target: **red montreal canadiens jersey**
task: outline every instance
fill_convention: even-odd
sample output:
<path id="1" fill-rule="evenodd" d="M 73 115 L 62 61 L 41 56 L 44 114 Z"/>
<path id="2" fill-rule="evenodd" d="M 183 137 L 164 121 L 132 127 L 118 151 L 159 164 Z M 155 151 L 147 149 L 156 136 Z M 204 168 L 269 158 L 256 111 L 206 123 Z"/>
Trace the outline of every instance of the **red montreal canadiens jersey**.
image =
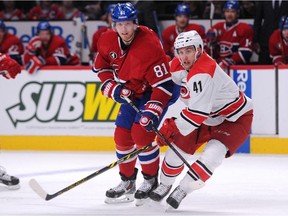
<path id="1" fill-rule="evenodd" d="M 36 6 L 31 9 L 27 15 L 28 19 L 36 20 L 41 19 L 53 20 L 64 19 L 64 14 L 59 5 L 55 4 L 52 4 L 49 9 L 42 9 L 42 7 L 40 6 Z"/>
<path id="2" fill-rule="evenodd" d="M 24 50 L 23 45 L 20 40 L 19 38 L 14 35 L 13 35 L 8 32 L 7 31 L 2 42 L 0 46 L 0 52 L 3 53 L 13 56 L 11 55 L 19 55 L 23 54 Z"/>
<path id="3" fill-rule="evenodd" d="M 93 35 L 92 42 L 91 51 L 92 53 L 96 53 L 98 51 L 97 47 L 97 43 L 101 35 L 109 29 L 107 28 L 109 27 L 105 26 L 96 31 Z"/>
<path id="4" fill-rule="evenodd" d="M 48 65 L 62 65 L 67 63 L 67 60 L 70 55 L 69 49 L 64 39 L 61 37 L 57 35 L 52 35 L 52 38 L 48 47 L 49 48 L 44 48 L 43 44 L 38 50 L 37 53 L 38 54 L 45 60 L 47 66 Z M 32 57 L 29 53 L 30 52 L 25 52 L 24 57 L 24 63 L 27 64 L 28 62 Z M 36 40 L 37 40 L 38 36 L 36 36 L 30 40 L 29 44 Z"/>
<path id="5" fill-rule="evenodd" d="M 101 81 L 104 82 L 109 79 L 114 79 L 118 82 L 125 83 L 128 81 L 137 81 L 134 83 L 144 83 L 147 87 L 147 89 L 152 89 L 152 94 L 150 100 L 160 101 L 165 106 L 171 97 L 172 93 L 165 89 L 165 82 L 171 82 L 171 75 L 169 71 L 169 66 L 162 46 L 156 34 L 150 29 L 144 26 L 139 26 L 136 31 L 134 39 L 127 49 L 123 50 L 120 44 L 120 38 L 116 32 L 112 30 L 109 30 L 101 35 L 98 41 L 97 48 L 98 46 L 98 54 L 96 55 L 93 67 L 93 71 L 96 72 Z M 142 90 L 135 87 L 134 91 L 137 93 Z"/>
<path id="6" fill-rule="evenodd" d="M 245 64 L 249 63 L 250 58 L 252 54 L 252 49 L 253 29 L 248 24 L 239 22 L 234 25 L 230 27 L 226 27 L 226 22 L 220 22 L 211 27 L 216 35 L 216 39 L 220 46 L 219 56 L 221 57 L 216 61 L 219 62 L 224 58 L 231 58 L 235 64 Z M 207 30 L 210 31 L 212 30 Z"/>
<path id="7" fill-rule="evenodd" d="M 168 27 L 163 31 L 162 36 L 164 50 L 167 55 L 174 56 L 174 42 L 179 33 L 179 32 L 177 29 L 176 25 L 173 25 Z M 205 28 L 198 24 L 188 24 L 187 28 L 184 29 L 184 33 L 185 32 L 193 30 L 196 30 L 203 40 L 205 39 Z"/>
<path id="8" fill-rule="evenodd" d="M 277 65 L 282 64 L 288 64 L 287 60 L 288 58 L 288 42 L 287 42 L 281 38 L 280 31 L 279 29 L 273 32 L 269 40 L 269 49 L 270 55 L 273 61 L 273 63 Z"/>
<path id="9" fill-rule="evenodd" d="M 172 79 L 177 84 L 183 85 L 187 87 L 184 100 L 186 106 L 180 114 L 180 117 L 174 120 L 182 135 L 187 135 L 199 127 L 202 123 L 213 126 L 221 124 L 225 119 L 229 121 L 235 121 L 243 114 L 252 109 L 252 103 L 251 99 L 245 96 L 244 93 L 240 92 L 238 87 L 235 83 L 219 66 L 213 59 L 204 52 L 188 72 L 181 66 L 179 59 L 175 57 L 172 61 L 171 68 Z"/>

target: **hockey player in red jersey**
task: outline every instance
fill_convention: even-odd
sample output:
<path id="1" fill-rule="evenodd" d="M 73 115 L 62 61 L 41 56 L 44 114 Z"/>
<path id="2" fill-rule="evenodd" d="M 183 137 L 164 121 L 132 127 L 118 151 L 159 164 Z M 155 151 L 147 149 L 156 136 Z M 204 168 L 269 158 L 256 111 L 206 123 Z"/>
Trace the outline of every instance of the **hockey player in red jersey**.
<path id="1" fill-rule="evenodd" d="M 17 36 L 13 35 L 6 30 L 6 26 L 4 22 L 5 21 L 0 20 L 0 51 L 1 53 L 9 55 L 12 59 L 16 60 L 19 64 L 22 64 L 22 57 L 21 57 L 24 51 L 24 49 L 23 45 L 20 40 Z"/>
<path id="2" fill-rule="evenodd" d="M 116 121 L 116 127 L 114 135 L 114 139 L 116 144 L 116 154 L 119 159 L 133 151 L 154 142 L 155 134 L 151 129 L 151 124 L 157 127 L 168 107 L 172 103 L 178 98 L 174 83 L 172 81 L 166 56 L 159 40 L 155 32 L 145 26 L 139 26 L 137 20 L 137 11 L 131 3 L 118 3 L 115 8 L 112 14 L 113 24 L 113 30 L 109 30 L 101 35 L 97 44 L 98 50 L 93 67 L 93 71 L 96 72 L 102 83 L 101 90 L 104 96 L 108 97 L 121 104 L 121 105 Z M 135 166 L 137 157 L 132 158 L 126 162 L 119 164 L 121 180 L 120 184 L 106 192 L 106 203 L 130 202 L 136 199 L 136 205 L 141 205 L 145 199 L 147 199 L 150 192 L 158 186 L 159 152 L 159 147 L 157 146 L 149 149 L 144 152 L 139 154 L 138 157 L 142 170 L 144 181 L 136 192 L 136 183 L 137 169 Z M 142 111 L 141 117 L 123 97 L 125 95 L 130 97 L 134 104 Z"/>
<path id="3" fill-rule="evenodd" d="M 269 42 L 269 50 L 272 60 L 275 65 L 288 64 L 288 17 L 283 16 L 280 21 L 279 24 L 279 29 L 275 30 L 270 37 Z"/>
<path id="4" fill-rule="evenodd" d="M 19 64 L 14 60 L 10 58 L 7 54 L 4 54 L 0 53 L 0 74 L 4 76 L 7 79 L 14 79 L 17 75 L 21 73 L 21 68 Z M 20 180 L 16 177 L 8 175 L 8 174 L 5 169 L 1 166 L 0 167 L 0 184 L 4 184 L 9 189 L 16 189 L 20 188 L 19 181 Z"/>
<path id="5" fill-rule="evenodd" d="M 175 83 L 182 86 L 181 97 L 186 106 L 182 111 L 177 118 L 173 117 L 165 120 L 163 125 L 160 129 L 160 133 L 167 138 L 186 160 L 205 142 L 207 143 L 199 159 L 192 163 L 191 168 L 182 179 L 179 184 L 169 196 L 166 201 L 170 206 L 176 209 L 184 198 L 188 194 L 203 187 L 205 183 L 212 175 L 215 169 L 220 165 L 224 158 L 232 156 L 237 149 L 242 145 L 249 135 L 253 116 L 252 100 L 239 90 L 235 83 L 221 68 L 212 58 L 203 51 L 203 42 L 199 34 L 195 31 L 183 32 L 176 38 L 174 46 L 176 50 L 177 56 L 172 60 L 171 67 L 172 78 Z M 156 201 L 160 201 L 169 193 L 176 178 L 184 168 L 183 162 L 170 148 L 166 151 L 161 171 L 160 178 L 160 185 L 150 193 L 150 198 Z M 164 141 L 157 137 L 157 142 L 160 146 L 167 145 Z"/>
<path id="6" fill-rule="evenodd" d="M 117 4 L 109 4 L 106 9 L 106 18 L 107 26 L 105 26 L 99 29 L 93 34 L 91 50 L 92 53 L 89 55 L 92 55 L 94 58 L 98 50 L 97 47 L 97 43 L 101 35 L 108 30 L 110 30 L 112 27 L 112 19 L 111 15 L 116 5 Z"/>
<path id="7" fill-rule="evenodd" d="M 175 39 L 180 33 L 192 30 L 196 30 L 199 33 L 203 40 L 205 39 L 205 28 L 202 26 L 198 24 L 194 23 L 189 23 L 190 18 L 191 14 L 191 10 L 189 5 L 184 3 L 180 3 L 182 4 L 178 4 L 175 10 L 175 18 L 176 24 L 170 26 L 165 29 L 162 34 L 163 46 L 166 54 L 170 56 L 170 57 L 174 57 L 174 41 Z"/>
<path id="8" fill-rule="evenodd" d="M 57 35 L 53 34 L 51 24 L 47 21 L 40 21 L 37 26 L 37 36 L 33 37 L 28 44 L 25 51 L 24 56 L 24 63 L 25 67 L 29 74 L 33 74 L 43 66 L 46 65 L 76 65 L 80 64 L 80 59 L 75 55 L 70 54 L 68 47 L 64 39 Z"/>
<path id="9" fill-rule="evenodd" d="M 212 26 L 207 32 L 206 38 L 208 43 L 206 51 L 209 53 L 211 48 L 213 49 L 213 58 L 216 59 L 219 64 L 223 70 L 228 71 L 229 66 L 237 64 L 248 64 L 252 55 L 252 49 L 253 29 L 248 24 L 239 22 L 238 19 L 240 10 L 240 6 L 238 1 L 229 0 L 224 5 L 224 14 L 225 20 L 224 22 L 220 22 Z"/>

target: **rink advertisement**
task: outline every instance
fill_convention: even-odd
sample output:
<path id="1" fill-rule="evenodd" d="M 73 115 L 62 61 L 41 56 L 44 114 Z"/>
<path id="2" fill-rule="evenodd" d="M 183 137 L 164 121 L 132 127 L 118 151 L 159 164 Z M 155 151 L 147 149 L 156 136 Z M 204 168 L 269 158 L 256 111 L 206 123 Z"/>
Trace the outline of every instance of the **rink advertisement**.
<path id="1" fill-rule="evenodd" d="M 31 75 L 24 70 L 15 80 L 0 79 L 0 120 L 0 141 L 1 149 L 46 150 L 114 150 L 115 146 L 113 137 L 115 126 L 114 122 L 116 118 L 120 105 L 102 95 L 100 88 L 101 84 L 89 66 L 70 67 L 66 66 L 58 67 L 47 66 L 35 74 Z M 272 66 L 233 66 L 231 75 L 241 90 L 253 99 L 254 113 L 250 142 L 244 144 L 240 152 L 273 153 L 288 153 L 287 100 L 287 85 L 288 79 L 287 66 L 283 66 L 276 69 Z M 177 116 L 183 107 L 182 101 L 178 101 L 169 108 L 166 117 Z M 278 135 L 281 139 L 274 138 Z"/>
<path id="2" fill-rule="evenodd" d="M 101 84 L 92 71 L 83 67 L 83 69 L 75 70 L 70 69 L 62 70 L 57 69 L 43 70 L 32 76 L 25 71 L 22 72 L 17 79 L 9 81 L 1 79 L 1 92 L 7 92 L 10 96 L 1 94 L 1 109 L 0 113 L 1 117 L 0 134 L 5 135 L 68 135 L 91 136 L 113 136 L 114 122 L 118 113 L 119 105 L 113 101 L 102 96 L 100 89 Z"/>

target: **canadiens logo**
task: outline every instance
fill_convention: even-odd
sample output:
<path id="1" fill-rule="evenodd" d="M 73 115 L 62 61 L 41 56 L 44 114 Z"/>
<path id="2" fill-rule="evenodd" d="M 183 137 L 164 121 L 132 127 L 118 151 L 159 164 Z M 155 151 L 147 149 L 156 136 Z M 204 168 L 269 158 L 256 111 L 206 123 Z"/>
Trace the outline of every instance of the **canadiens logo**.
<path id="1" fill-rule="evenodd" d="M 109 54 L 112 59 L 116 59 L 117 58 L 117 54 L 114 52 L 110 52 Z"/>

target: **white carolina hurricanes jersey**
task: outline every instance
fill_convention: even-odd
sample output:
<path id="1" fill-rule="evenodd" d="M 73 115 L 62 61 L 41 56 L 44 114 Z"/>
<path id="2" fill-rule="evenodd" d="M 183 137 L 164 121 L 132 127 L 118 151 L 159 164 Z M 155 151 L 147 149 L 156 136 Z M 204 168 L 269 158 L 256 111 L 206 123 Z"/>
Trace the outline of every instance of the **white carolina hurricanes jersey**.
<path id="1" fill-rule="evenodd" d="M 182 86 L 181 92 L 181 96 L 186 106 L 175 121 L 176 124 L 182 134 L 187 135 L 197 128 L 203 123 L 207 125 L 214 126 L 221 124 L 224 120 L 235 121 L 245 113 L 253 108 L 252 100 L 239 90 L 238 86 L 235 83 L 219 66 L 213 59 L 204 52 L 188 72 L 181 66 L 180 60 L 176 57 L 172 60 L 171 69 L 172 78 L 175 83 Z"/>

